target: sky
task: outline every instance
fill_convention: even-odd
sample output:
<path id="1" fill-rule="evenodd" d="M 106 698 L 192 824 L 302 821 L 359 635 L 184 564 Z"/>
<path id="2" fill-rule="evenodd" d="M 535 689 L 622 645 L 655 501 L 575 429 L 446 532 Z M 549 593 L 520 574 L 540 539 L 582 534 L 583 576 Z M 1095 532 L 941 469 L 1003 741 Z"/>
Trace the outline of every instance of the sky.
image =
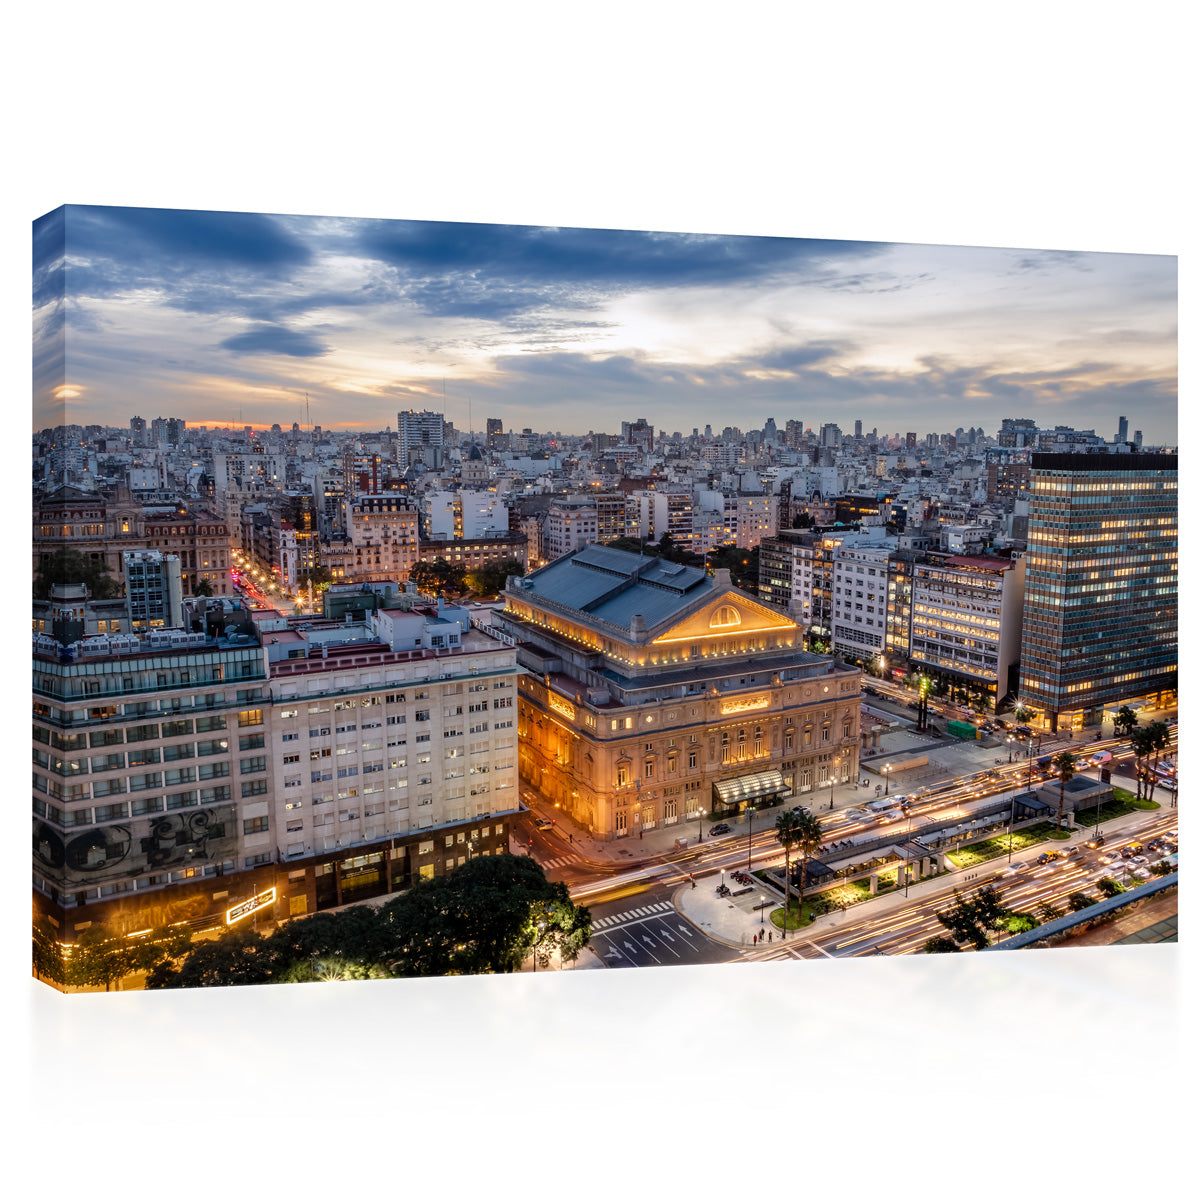
<path id="1" fill-rule="evenodd" d="M 1177 443 L 1177 261 L 1173 256 L 130 208 L 67 205 L 34 223 L 34 428 L 69 422 L 127 426 L 131 417 L 181 416 L 191 424 L 317 424 L 331 429 L 394 430 L 398 409 L 439 409 L 459 429 L 482 430 L 491 416 L 510 429 L 619 432 L 620 422 L 643 417 L 666 432 L 803 423 L 924 434 L 977 426 L 992 434 L 1006 415 L 1091 430 L 1111 439 L 1123 414 L 1149 445 Z"/>

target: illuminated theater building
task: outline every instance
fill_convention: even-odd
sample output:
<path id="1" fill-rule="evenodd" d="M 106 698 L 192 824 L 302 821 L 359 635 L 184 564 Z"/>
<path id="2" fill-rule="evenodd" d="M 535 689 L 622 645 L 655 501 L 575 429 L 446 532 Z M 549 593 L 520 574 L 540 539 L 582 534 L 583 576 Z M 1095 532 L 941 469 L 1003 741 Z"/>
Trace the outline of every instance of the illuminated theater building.
<path id="1" fill-rule="evenodd" d="M 520 680 L 518 712 L 519 774 L 596 836 L 610 840 L 677 823 L 741 811 L 747 804 L 768 805 L 858 776 L 860 673 L 829 658 L 800 650 L 803 630 L 795 621 L 733 587 L 725 569 L 710 577 L 701 569 L 588 544 L 522 579 L 511 576 L 491 629 L 517 646 L 518 663 L 528 671 Z"/>

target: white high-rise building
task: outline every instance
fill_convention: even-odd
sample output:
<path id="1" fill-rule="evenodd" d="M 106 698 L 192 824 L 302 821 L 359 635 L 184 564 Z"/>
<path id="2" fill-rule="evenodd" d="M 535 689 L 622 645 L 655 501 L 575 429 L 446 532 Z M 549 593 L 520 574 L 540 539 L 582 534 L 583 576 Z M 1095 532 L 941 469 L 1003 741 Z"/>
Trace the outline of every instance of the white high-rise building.
<path id="1" fill-rule="evenodd" d="M 397 419 L 398 441 L 398 453 L 401 464 L 407 464 L 410 450 L 424 446 L 442 447 L 444 443 L 444 417 L 438 412 L 408 410 L 398 412 Z"/>

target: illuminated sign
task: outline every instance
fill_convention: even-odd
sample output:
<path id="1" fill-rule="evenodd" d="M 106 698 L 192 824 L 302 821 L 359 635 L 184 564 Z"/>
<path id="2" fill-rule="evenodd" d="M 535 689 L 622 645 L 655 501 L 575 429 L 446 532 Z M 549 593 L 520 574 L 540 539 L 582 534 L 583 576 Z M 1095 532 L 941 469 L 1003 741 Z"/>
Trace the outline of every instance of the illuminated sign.
<path id="1" fill-rule="evenodd" d="M 273 904 L 276 898 L 277 889 L 273 887 L 246 901 L 227 910 L 225 916 L 227 925 L 231 925 L 252 914 L 260 909 Z"/>
<path id="2" fill-rule="evenodd" d="M 758 710 L 768 707 L 770 703 L 770 695 L 758 695 L 760 696 L 737 698 L 723 702 L 720 709 L 721 715 Z"/>
<path id="3" fill-rule="evenodd" d="M 550 708 L 568 718 L 573 720 L 575 716 L 575 710 L 574 706 L 565 700 L 553 694 L 548 694 L 548 700 Z"/>

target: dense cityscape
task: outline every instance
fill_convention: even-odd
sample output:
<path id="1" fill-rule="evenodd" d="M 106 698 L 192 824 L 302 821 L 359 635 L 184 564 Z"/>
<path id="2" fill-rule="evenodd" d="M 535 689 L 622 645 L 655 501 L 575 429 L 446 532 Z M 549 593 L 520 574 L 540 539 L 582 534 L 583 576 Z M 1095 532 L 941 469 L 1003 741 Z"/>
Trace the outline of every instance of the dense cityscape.
<path id="1" fill-rule="evenodd" d="M 33 877 L 35 974 L 62 989 L 84 990 L 917 953 L 1173 938 L 1176 888 L 1177 469 L 1175 447 L 1152 443 L 1124 417 L 1102 432 L 1008 416 L 992 428 L 887 431 L 781 414 L 752 429 L 707 425 L 670 433 L 646 417 L 583 433 L 507 428 L 502 417 L 462 430 L 435 408 L 408 409 L 378 430 L 195 422 L 188 415 L 47 426 L 33 437 Z"/>

